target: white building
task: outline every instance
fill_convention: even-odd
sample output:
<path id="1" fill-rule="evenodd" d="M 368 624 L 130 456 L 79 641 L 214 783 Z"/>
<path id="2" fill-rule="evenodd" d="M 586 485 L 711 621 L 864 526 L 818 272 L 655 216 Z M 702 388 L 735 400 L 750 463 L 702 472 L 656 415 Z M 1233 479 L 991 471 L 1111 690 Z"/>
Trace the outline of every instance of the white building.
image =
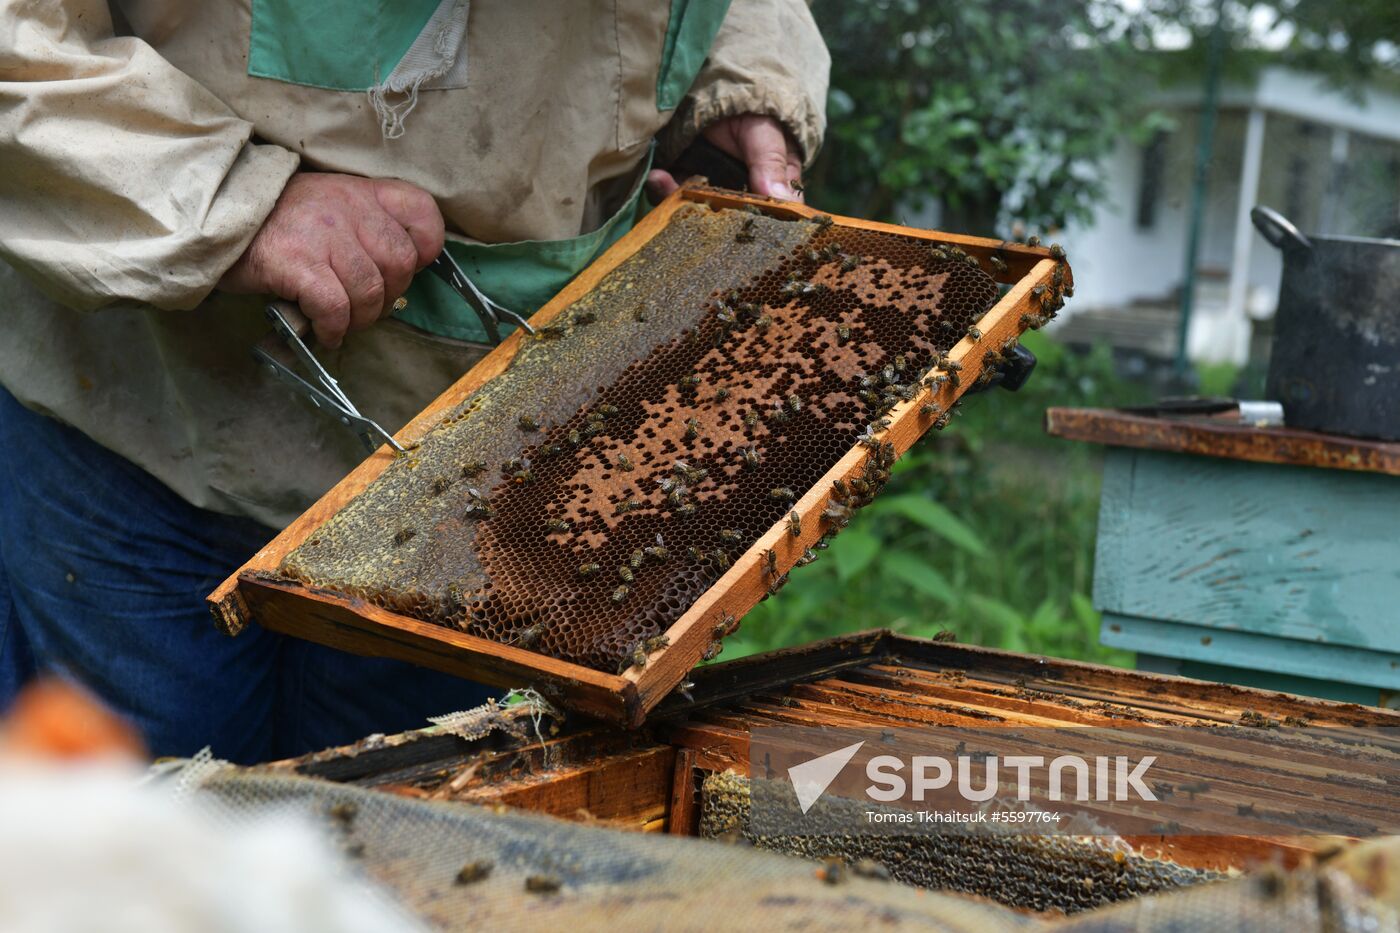
<path id="1" fill-rule="evenodd" d="M 1199 257 L 1195 303 L 1188 340 L 1188 355 L 1199 361 L 1245 362 L 1253 321 L 1270 317 L 1276 308 L 1282 258 L 1254 229 L 1248 213 L 1256 203 L 1279 209 L 1306 233 L 1395 237 L 1400 221 L 1400 93 L 1374 88 L 1351 94 L 1335 89 L 1316 76 L 1278 67 L 1267 67 L 1249 84 L 1226 83 L 1222 86 Z M 1075 271 L 1076 293 L 1058 325 L 1067 340 L 1103 339 L 1168 358 L 1174 352 L 1186 248 L 1202 90 L 1199 86 L 1163 91 L 1155 102 L 1176 124 L 1145 146 L 1124 141 L 1108 159 L 1108 197 L 1089 224 L 1071 228 L 1056 237 L 1065 244 Z"/>

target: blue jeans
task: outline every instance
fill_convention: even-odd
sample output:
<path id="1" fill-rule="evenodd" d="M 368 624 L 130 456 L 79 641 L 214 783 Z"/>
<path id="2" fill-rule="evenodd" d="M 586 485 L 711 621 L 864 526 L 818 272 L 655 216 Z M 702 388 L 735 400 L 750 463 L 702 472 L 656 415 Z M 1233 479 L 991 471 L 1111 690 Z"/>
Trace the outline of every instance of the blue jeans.
<path id="1" fill-rule="evenodd" d="M 154 756 L 188 755 L 209 744 L 217 756 L 244 763 L 265 761 L 350 742 L 376 732 L 388 733 L 426 725 L 426 717 L 477 705 L 494 692 L 476 684 L 395 661 L 362 658 L 252 627 L 233 639 L 217 633 L 203 600 L 210 591 L 276 533 L 255 522 L 195 508 L 144 471 L 67 426 L 26 409 L 0 387 L 0 711 L 4 711 L 23 682 L 37 672 L 52 672 L 82 683 L 139 728 Z"/>

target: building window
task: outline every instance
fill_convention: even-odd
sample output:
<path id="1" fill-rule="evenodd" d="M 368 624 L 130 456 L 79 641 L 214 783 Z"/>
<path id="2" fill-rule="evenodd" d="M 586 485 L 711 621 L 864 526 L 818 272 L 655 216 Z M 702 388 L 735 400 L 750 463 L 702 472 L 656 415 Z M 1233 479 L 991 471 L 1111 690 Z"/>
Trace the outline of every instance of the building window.
<path id="1" fill-rule="evenodd" d="M 1154 226 L 1158 207 L 1161 197 L 1161 190 L 1165 167 L 1168 135 L 1165 130 L 1158 130 L 1143 148 L 1141 173 L 1138 194 L 1136 222 L 1139 228 L 1146 229 Z"/>

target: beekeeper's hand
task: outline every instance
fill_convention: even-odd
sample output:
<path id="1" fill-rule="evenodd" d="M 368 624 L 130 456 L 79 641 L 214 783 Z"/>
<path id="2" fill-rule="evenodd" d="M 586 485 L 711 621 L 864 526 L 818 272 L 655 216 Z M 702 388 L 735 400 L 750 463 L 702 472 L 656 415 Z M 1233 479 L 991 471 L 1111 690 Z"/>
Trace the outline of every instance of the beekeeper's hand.
<path id="1" fill-rule="evenodd" d="M 716 121 L 704 129 L 703 134 L 710 143 L 748 166 L 750 190 L 758 194 L 789 200 L 802 200 L 802 193 L 791 185 L 794 181 L 800 184 L 802 161 L 799 149 L 777 120 L 771 117 L 754 114 L 744 114 Z M 649 172 L 648 185 L 652 195 L 660 199 L 678 188 L 678 181 L 668 171 L 658 169 Z"/>
<path id="2" fill-rule="evenodd" d="M 328 347 L 338 347 L 347 331 L 368 327 L 388 311 L 407 288 L 413 275 L 439 255 L 444 243 L 444 221 L 434 200 L 426 191 L 402 181 L 326 173 L 294 173 L 275 206 L 241 257 L 221 278 L 219 288 L 234 293 L 270 294 L 296 303 L 312 322 L 317 341 Z"/>

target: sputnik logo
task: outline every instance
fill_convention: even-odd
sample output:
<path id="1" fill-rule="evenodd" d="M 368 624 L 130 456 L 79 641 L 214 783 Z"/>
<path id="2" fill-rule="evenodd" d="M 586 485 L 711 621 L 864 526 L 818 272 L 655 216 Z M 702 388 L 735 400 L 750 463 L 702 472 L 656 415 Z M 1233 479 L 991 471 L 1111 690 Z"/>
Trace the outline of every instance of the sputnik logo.
<path id="1" fill-rule="evenodd" d="M 801 811 L 805 815 L 865 743 L 861 741 L 792 767 L 788 771 Z"/>

